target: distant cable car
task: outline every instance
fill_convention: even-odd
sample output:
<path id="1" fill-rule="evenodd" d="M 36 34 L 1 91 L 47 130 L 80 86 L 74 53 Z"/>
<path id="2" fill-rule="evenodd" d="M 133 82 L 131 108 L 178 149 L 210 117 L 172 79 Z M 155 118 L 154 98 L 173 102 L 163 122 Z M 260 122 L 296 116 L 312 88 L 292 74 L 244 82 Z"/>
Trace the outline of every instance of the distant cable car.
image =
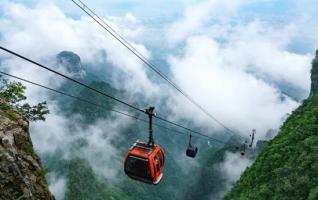
<path id="1" fill-rule="evenodd" d="M 198 148 L 191 144 L 191 141 L 192 135 L 190 134 L 189 144 L 187 149 L 186 151 L 186 155 L 189 157 L 195 158 L 196 155 L 198 151 Z"/>
<path id="2" fill-rule="evenodd" d="M 245 155 L 246 147 L 244 143 L 243 147 L 240 152 L 241 156 L 244 156 Z"/>
<path id="3" fill-rule="evenodd" d="M 247 141 L 244 142 L 246 143 L 244 143 L 240 152 L 242 157 L 243 156 L 246 154 L 246 145 Z"/>
<path id="4" fill-rule="evenodd" d="M 165 157 L 164 152 L 160 146 L 155 143 L 153 137 L 152 122 L 152 118 L 155 114 L 154 113 L 154 107 L 149 107 L 151 108 L 145 110 L 149 117 L 149 139 L 148 143 L 142 142 L 137 140 L 132 146 L 126 155 L 124 163 L 124 171 L 130 178 L 147 183 L 157 185 L 161 180 L 163 175 L 163 171 L 165 163 Z"/>

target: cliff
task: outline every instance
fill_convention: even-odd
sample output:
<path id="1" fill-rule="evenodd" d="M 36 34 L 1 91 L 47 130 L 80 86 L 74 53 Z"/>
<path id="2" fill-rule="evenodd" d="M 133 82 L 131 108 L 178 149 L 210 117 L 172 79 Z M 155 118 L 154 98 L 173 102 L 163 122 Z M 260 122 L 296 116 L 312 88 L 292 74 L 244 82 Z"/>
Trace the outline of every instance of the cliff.
<path id="1" fill-rule="evenodd" d="M 316 94 L 318 89 L 318 50 L 316 50 L 316 55 L 312 62 L 311 77 L 311 85 L 310 96 L 312 96 Z"/>
<path id="2" fill-rule="evenodd" d="M 70 51 L 61 51 L 56 57 L 58 66 L 62 66 L 70 75 L 76 78 L 82 78 L 84 77 L 86 73 L 82 64 L 81 61 L 80 57 L 76 54 Z"/>
<path id="3" fill-rule="evenodd" d="M 48 189 L 47 183 L 44 176 L 45 175 L 45 171 L 42 166 L 39 158 L 34 151 L 31 139 L 30 139 L 28 122 L 17 113 L 13 111 L 4 111 L 0 110 L 0 199 L 3 200 L 29 199 L 33 200 L 37 199 L 46 200 L 53 200 L 54 198 Z"/>

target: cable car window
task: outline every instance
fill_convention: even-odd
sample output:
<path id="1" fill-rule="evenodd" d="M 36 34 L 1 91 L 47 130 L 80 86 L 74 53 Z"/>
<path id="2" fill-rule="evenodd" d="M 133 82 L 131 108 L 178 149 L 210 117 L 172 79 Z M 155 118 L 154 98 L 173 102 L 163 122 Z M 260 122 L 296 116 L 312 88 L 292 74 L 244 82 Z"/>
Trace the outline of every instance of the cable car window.
<path id="1" fill-rule="evenodd" d="M 163 159 L 161 160 L 163 160 L 163 164 L 165 164 L 165 156 L 162 150 L 161 153 Z"/>
<path id="2" fill-rule="evenodd" d="M 157 172 L 154 161 L 153 163 L 154 173 L 155 176 L 156 174 L 156 170 Z"/>
<path id="3" fill-rule="evenodd" d="M 159 151 L 157 155 L 159 157 L 160 165 L 161 166 L 163 166 L 163 162 L 161 152 Z"/>
<path id="4" fill-rule="evenodd" d="M 128 158 L 125 166 L 127 173 L 131 174 L 131 175 L 147 179 L 150 179 L 151 177 L 149 166 L 149 162 L 148 159 L 145 159 L 133 156 L 129 156 Z"/>
<path id="5" fill-rule="evenodd" d="M 159 170 L 160 169 L 159 162 L 157 155 L 155 156 L 155 160 L 156 168 Z"/>

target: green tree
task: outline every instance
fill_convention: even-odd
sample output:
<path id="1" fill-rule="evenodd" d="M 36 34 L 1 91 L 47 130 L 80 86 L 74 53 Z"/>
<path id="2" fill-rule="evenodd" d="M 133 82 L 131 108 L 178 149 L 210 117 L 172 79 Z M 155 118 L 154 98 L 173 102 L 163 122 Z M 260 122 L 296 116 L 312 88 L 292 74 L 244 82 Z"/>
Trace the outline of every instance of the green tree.
<path id="1" fill-rule="evenodd" d="M 6 79 L 4 79 L 0 77 L 0 110 L 7 111 L 14 109 L 16 110 L 20 113 L 26 118 L 30 121 L 45 120 L 45 115 L 49 113 L 49 111 L 47 107 L 47 103 L 45 102 L 38 103 L 37 105 L 32 106 L 27 103 L 23 102 L 27 99 L 24 93 L 26 88 L 27 87 L 23 86 L 20 82 L 11 82 Z"/>
<path id="2" fill-rule="evenodd" d="M 284 123 L 276 137 L 267 143 L 261 152 L 253 165 L 246 169 L 240 179 L 226 196 L 222 200 L 239 200 L 243 199 L 250 200 L 266 199 L 275 200 L 309 200 L 318 199 L 318 163 L 317 165 L 318 156 L 318 96 L 314 95 L 305 100 L 301 106 L 294 111 Z"/>

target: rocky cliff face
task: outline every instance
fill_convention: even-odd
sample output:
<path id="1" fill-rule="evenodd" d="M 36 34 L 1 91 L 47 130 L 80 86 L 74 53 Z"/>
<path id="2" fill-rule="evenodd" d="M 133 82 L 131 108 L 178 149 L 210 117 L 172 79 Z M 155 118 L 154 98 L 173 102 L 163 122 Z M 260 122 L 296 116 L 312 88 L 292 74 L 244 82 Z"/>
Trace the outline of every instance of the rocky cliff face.
<path id="1" fill-rule="evenodd" d="M 41 165 L 39 157 L 35 154 L 28 130 L 28 122 L 19 115 L 19 114 L 12 111 L 8 112 L 4 112 L 0 110 L 0 199 L 7 200 L 25 199 L 38 200 L 38 199 L 45 200 L 53 200 L 54 198 L 49 191 L 44 175 L 45 175 L 45 171 Z"/>
<path id="2" fill-rule="evenodd" d="M 311 87 L 310 96 L 312 96 L 316 94 L 318 90 L 318 50 L 316 50 L 316 55 L 312 62 L 311 77 Z"/>
<path id="3" fill-rule="evenodd" d="M 71 76 L 78 78 L 82 78 L 84 77 L 86 73 L 81 63 L 80 57 L 76 54 L 70 51 L 62 51 L 56 56 L 57 62 L 58 65 L 63 67 L 69 72 Z"/>

